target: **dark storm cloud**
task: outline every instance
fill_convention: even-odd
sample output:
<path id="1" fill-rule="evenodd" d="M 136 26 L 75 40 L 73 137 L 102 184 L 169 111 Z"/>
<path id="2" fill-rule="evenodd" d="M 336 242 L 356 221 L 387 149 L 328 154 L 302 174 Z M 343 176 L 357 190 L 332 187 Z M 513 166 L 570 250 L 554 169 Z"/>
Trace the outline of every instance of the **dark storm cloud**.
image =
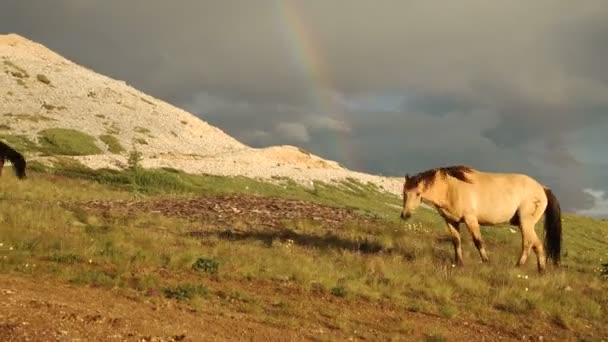
<path id="1" fill-rule="evenodd" d="M 42 43 L 80 64 L 127 82 L 151 94 L 185 108 L 251 145 L 295 144 L 359 170 L 401 175 L 440 165 L 468 163 L 487 170 L 527 172 L 554 188 L 568 210 L 592 206 L 586 187 L 608 190 L 608 182 L 585 176 L 599 173 L 597 164 L 586 161 L 567 147 L 577 143 L 578 150 L 600 150 L 591 141 L 579 139 L 589 126 L 608 125 L 608 71 L 604 60 L 608 53 L 608 9 L 603 1 L 512 1 L 506 2 L 470 1 L 448 2 L 414 1 L 232 1 L 111 1 L 5 1 L 0 6 L 0 31 L 18 33 Z"/>

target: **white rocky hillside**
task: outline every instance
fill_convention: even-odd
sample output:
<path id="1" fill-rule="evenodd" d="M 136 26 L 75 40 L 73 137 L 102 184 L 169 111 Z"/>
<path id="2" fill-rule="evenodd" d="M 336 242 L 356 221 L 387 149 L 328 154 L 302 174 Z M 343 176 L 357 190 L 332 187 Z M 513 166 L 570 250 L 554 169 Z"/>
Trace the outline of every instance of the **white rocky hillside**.
<path id="1" fill-rule="evenodd" d="M 401 179 L 376 176 L 345 169 L 336 163 L 305 152 L 294 146 L 279 146 L 257 149 L 245 145 L 190 113 L 143 93 L 123 82 L 101 75 L 70 61 L 39 44 L 15 34 L 0 35 L 0 137 L 23 136 L 34 142 L 39 142 L 41 131 L 51 128 L 66 128 L 85 133 L 95 138 L 95 143 L 101 151 L 94 154 L 71 157 L 92 168 L 125 168 L 130 151 L 137 150 L 143 154 L 142 167 L 170 167 L 192 173 L 203 173 L 219 175 L 241 175 L 256 178 L 269 179 L 274 176 L 287 177 L 303 183 L 308 183 L 312 180 L 333 181 L 351 177 L 366 182 L 372 182 L 395 194 L 399 193 Z M 125 151 L 119 153 L 111 152 L 105 142 L 98 138 L 103 135 L 115 137 Z M 26 152 L 28 159 L 49 162 L 53 157 L 38 156 L 35 152 Z"/>

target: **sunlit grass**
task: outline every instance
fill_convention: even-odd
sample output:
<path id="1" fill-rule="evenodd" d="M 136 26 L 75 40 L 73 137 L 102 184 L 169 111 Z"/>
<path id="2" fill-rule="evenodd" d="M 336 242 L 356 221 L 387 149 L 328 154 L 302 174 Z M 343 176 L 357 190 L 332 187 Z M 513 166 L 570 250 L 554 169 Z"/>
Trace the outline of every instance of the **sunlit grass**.
<path id="1" fill-rule="evenodd" d="M 266 316 L 252 295 L 245 292 L 218 292 L 206 280 L 289 283 L 314 296 L 333 296 L 342 300 L 362 300 L 386 303 L 412 311 L 453 319 L 465 319 L 491 325 L 518 326 L 524 317 L 537 317 L 560 329 L 574 330 L 585 325 L 605 326 L 608 300 L 608 282 L 598 271 L 608 258 L 607 238 L 608 226 L 606 222 L 566 215 L 564 219 L 564 268 L 549 267 L 545 275 L 537 275 L 535 254 L 531 254 L 527 264 L 520 268 L 513 267 L 520 251 L 520 235 L 512 233 L 507 227 L 484 227 L 482 233 L 488 245 L 491 261 L 483 266 L 465 228 L 461 229 L 463 237 L 464 268 L 453 267 L 453 248 L 443 224 L 433 212 L 421 211 L 410 223 L 394 220 L 400 209 L 387 205 L 377 210 L 379 199 L 390 201 L 390 197 L 371 191 L 366 199 L 354 189 L 356 183 L 344 187 L 321 185 L 311 190 L 287 186 L 285 195 L 340 206 L 352 206 L 364 212 L 380 212 L 388 218 L 382 223 L 369 225 L 347 222 L 331 231 L 316 222 L 296 221 L 286 223 L 287 234 L 245 235 L 221 234 L 236 227 L 222 227 L 151 213 L 96 212 L 78 208 L 59 206 L 59 202 L 98 199 L 120 199 L 165 196 L 158 192 L 134 193 L 118 186 L 82 179 L 63 178 L 55 174 L 34 174 L 24 182 L 11 175 L 3 175 L 0 186 L 0 272 L 50 276 L 70 283 L 114 287 L 124 287 L 142 291 L 154 290 L 166 296 L 192 302 L 194 306 L 203 306 L 207 291 L 213 291 L 224 300 L 234 302 L 241 310 L 258 315 L 277 324 L 275 315 Z M 185 195 L 240 191 L 237 187 L 249 186 L 261 195 L 270 195 L 280 192 L 279 185 L 265 185 L 246 179 L 201 178 L 177 173 L 179 182 L 191 182 L 196 190 Z M 280 317 L 293 316 L 298 309 L 278 297 L 273 308 Z M 429 333 L 429 339 L 441 338 L 446 332 Z M 339 327 L 349 325 L 336 317 L 332 323 Z M 215 182 L 203 186 L 203 179 Z M 283 325 L 298 324 L 283 320 Z M 211 287 L 195 287 L 196 283 Z M 191 235 L 192 231 L 205 233 Z"/>

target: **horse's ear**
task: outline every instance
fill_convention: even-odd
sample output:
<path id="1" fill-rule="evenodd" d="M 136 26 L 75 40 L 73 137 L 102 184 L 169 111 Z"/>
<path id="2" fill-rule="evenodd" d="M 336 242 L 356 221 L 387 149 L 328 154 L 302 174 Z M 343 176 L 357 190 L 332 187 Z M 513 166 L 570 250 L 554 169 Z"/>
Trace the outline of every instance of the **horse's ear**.
<path id="1" fill-rule="evenodd" d="M 409 180 L 409 174 L 405 174 L 405 177 L 404 178 L 406 182 Z"/>

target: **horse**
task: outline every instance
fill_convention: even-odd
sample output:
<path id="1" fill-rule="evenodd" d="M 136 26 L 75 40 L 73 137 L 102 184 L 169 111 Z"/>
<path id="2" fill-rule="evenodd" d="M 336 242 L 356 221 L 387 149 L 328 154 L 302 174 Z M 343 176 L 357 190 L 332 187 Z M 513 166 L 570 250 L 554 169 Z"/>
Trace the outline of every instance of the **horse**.
<path id="1" fill-rule="evenodd" d="M 480 230 L 480 225 L 495 225 L 503 223 L 519 226 L 522 241 L 520 258 L 516 263 L 516 268 L 525 264 L 531 249 L 536 253 L 538 272 L 544 273 L 547 261 L 552 261 L 555 266 L 559 267 L 562 241 L 561 206 L 551 189 L 541 184 L 530 176 L 519 173 L 501 173 L 481 171 L 467 165 L 455 165 L 426 170 L 410 177 L 407 173 L 403 186 L 403 208 L 400 215 L 402 220 L 407 220 L 411 217 L 422 202 L 434 206 L 444 220 L 452 239 L 455 255 L 454 259 L 457 266 L 463 266 L 461 242 L 459 224 L 465 223 L 481 258 L 482 264 L 489 261 Z M 545 215 L 544 227 L 545 231 L 544 246 L 540 241 L 535 231 L 535 224 Z"/>
<path id="2" fill-rule="evenodd" d="M 12 163 L 14 170 L 16 176 L 20 179 L 26 178 L 26 163 L 25 159 L 22 154 L 21 154 L 6 144 L 0 141 L 0 176 L 2 175 L 2 171 L 4 164 L 7 159 Z"/>

